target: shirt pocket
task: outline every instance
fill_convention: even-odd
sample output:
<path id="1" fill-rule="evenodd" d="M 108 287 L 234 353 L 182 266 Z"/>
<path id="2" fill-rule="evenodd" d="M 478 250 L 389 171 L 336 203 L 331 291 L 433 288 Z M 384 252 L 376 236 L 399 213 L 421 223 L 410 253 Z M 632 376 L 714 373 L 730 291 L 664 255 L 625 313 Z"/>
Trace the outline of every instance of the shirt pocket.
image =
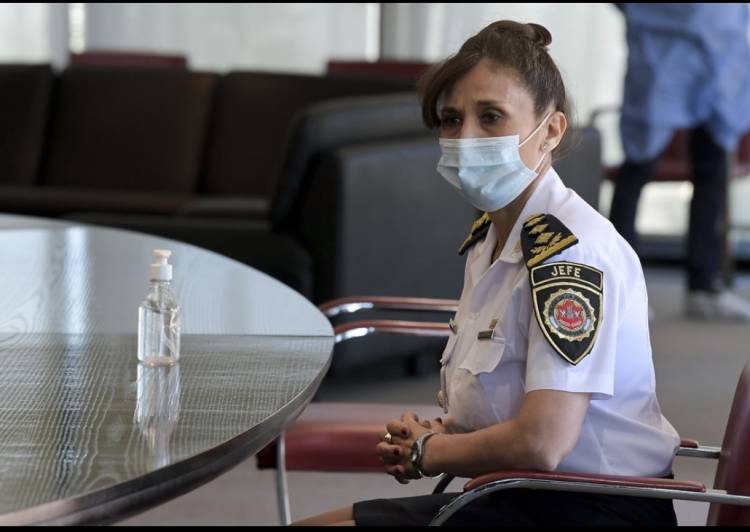
<path id="1" fill-rule="evenodd" d="M 458 367 L 468 371 L 473 375 L 478 375 L 482 373 L 490 373 L 494 371 L 502 359 L 506 348 L 506 339 L 496 334 L 492 339 L 482 340 L 475 340 L 466 357 Z"/>

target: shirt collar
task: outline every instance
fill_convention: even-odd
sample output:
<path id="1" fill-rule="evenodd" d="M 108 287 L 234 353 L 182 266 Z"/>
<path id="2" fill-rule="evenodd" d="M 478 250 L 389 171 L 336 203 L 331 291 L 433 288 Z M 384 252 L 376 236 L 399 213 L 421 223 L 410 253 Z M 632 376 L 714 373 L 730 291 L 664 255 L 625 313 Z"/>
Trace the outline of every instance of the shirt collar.
<path id="1" fill-rule="evenodd" d="M 530 196 L 515 223 L 498 258 L 501 262 L 516 263 L 522 259 L 523 255 L 520 243 L 522 225 L 532 214 L 547 213 L 555 202 L 555 198 L 560 192 L 564 192 L 566 188 L 556 171 L 551 166 Z M 472 265 L 474 277 L 478 278 L 481 274 L 479 270 L 485 270 L 490 266 L 491 256 L 498 241 L 492 224 L 486 236 L 482 242 L 477 245 L 477 252 Z"/>

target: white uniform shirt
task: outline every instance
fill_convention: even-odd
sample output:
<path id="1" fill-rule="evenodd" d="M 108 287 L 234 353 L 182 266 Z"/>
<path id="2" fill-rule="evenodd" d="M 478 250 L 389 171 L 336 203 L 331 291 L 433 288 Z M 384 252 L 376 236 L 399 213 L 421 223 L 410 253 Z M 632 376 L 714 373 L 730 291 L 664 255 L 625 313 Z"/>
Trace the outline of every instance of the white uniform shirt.
<path id="1" fill-rule="evenodd" d="M 515 417 L 526 393 L 541 389 L 591 393 L 591 400 L 576 447 L 558 466 L 560 471 L 643 476 L 663 476 L 669 473 L 679 438 L 674 428 L 662 415 L 655 393 L 655 378 L 650 344 L 646 285 L 638 257 L 608 221 L 565 185 L 551 168 L 530 197 L 496 262 L 490 264 L 497 239 L 492 225 L 484 239 L 470 249 L 466 261 L 464 287 L 455 318 L 458 332 L 451 335 L 442 357 L 441 384 L 446 411 L 463 430 L 477 430 Z M 551 214 L 560 220 L 578 239 L 578 243 L 545 260 L 543 264 L 565 261 L 584 264 L 603 271 L 603 299 L 601 321 L 593 347 L 588 355 L 574 366 L 558 354 L 545 337 L 534 315 L 528 269 L 523 259 L 520 243 L 522 223 L 530 216 L 538 213 Z M 478 331 L 489 329 L 493 320 L 498 320 L 491 340 L 477 340 Z"/>

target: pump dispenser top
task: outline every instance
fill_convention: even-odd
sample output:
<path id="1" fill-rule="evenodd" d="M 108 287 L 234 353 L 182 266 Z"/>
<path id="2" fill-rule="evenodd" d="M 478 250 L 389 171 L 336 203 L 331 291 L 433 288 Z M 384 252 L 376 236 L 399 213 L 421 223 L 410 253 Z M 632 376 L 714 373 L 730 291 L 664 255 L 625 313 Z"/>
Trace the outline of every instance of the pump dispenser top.
<path id="1" fill-rule="evenodd" d="M 149 268 L 149 276 L 151 281 L 172 281 L 172 266 L 167 262 L 172 252 L 169 250 L 154 249 L 155 261 Z"/>

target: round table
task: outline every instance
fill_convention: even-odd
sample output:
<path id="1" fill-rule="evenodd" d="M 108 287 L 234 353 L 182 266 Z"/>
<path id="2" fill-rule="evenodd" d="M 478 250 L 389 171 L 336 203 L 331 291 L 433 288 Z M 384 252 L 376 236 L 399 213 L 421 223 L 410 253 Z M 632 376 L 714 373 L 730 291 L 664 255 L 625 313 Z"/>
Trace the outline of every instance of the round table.
<path id="1" fill-rule="evenodd" d="M 295 419 L 312 398 L 330 364 L 334 340 L 330 322 L 306 299 L 281 283 L 241 263 L 191 245 L 132 232 L 19 216 L 0 216 L 0 519 L 0 524 L 85 524 L 114 522 L 198 487 L 264 447 Z M 173 367 L 150 368 L 139 364 L 136 356 L 138 308 L 148 289 L 148 269 L 156 248 L 172 249 L 173 285 L 183 312 L 181 361 Z"/>

